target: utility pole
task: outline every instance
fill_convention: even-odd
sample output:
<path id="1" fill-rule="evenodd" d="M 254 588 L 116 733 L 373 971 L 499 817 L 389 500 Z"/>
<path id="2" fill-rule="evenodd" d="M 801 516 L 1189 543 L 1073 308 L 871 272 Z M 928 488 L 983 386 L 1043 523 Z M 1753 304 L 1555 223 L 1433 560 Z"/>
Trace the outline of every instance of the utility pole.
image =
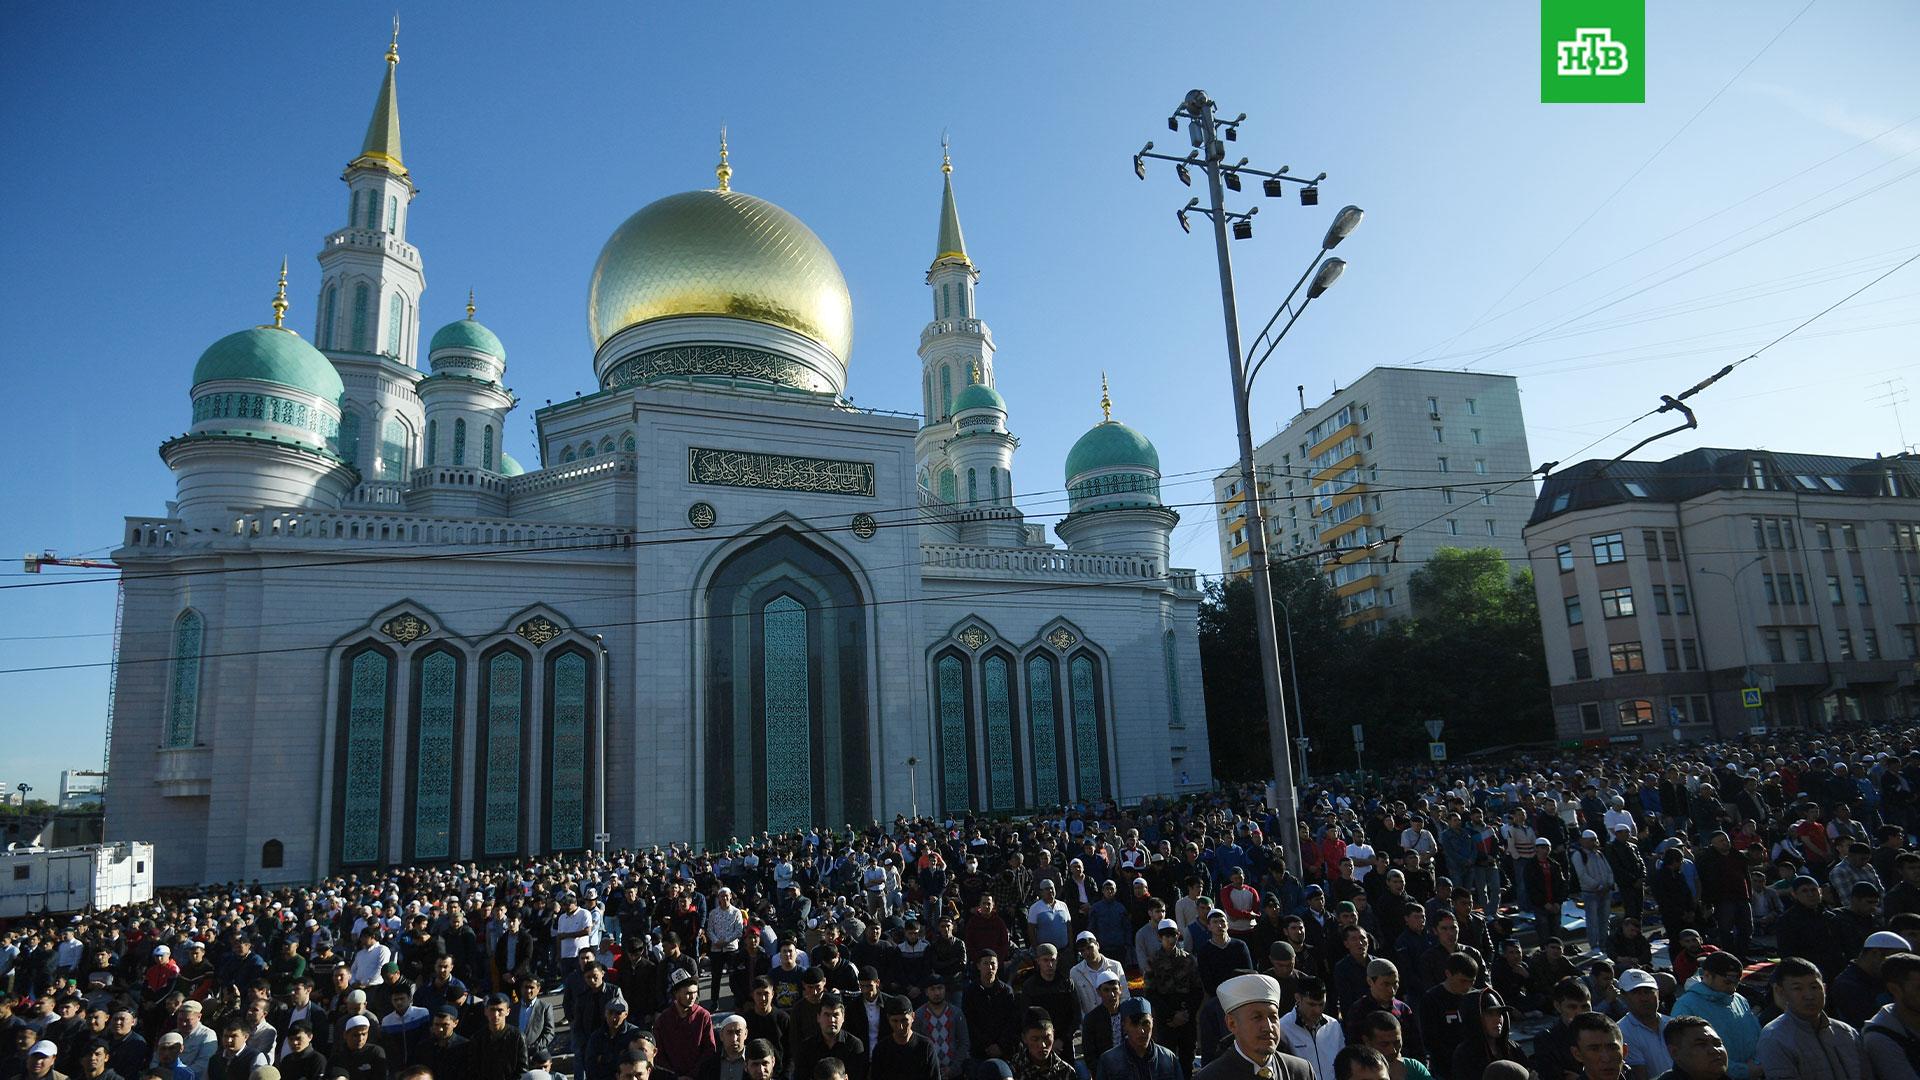
<path id="1" fill-rule="evenodd" d="M 1181 182 L 1191 185 L 1191 167 L 1198 165 L 1206 172 L 1208 203 L 1203 208 L 1197 196 L 1175 214 L 1184 231 L 1191 231 L 1188 213 L 1202 213 L 1211 218 L 1234 406 L 1240 478 L 1248 521 L 1250 576 L 1255 598 L 1255 616 L 1262 667 L 1267 731 L 1275 785 L 1274 805 L 1284 853 L 1295 873 L 1303 871 L 1296 790 L 1289 747 L 1288 725 L 1278 657 L 1278 639 L 1267 549 L 1266 524 L 1255 474 L 1249 403 L 1252 378 L 1311 299 L 1323 293 L 1341 273 L 1345 264 L 1339 259 L 1325 260 L 1326 252 L 1356 227 L 1362 214 L 1356 207 L 1343 208 L 1307 273 L 1320 269 L 1307 298 L 1297 310 L 1290 307 L 1293 296 L 1308 279 L 1305 273 L 1254 343 L 1268 342 L 1250 371 L 1242 343 L 1229 247 L 1229 227 L 1235 239 L 1251 239 L 1257 206 L 1240 213 L 1225 209 L 1225 188 L 1242 189 L 1242 174 L 1262 177 L 1265 195 L 1278 197 L 1286 180 L 1299 184 L 1302 205 L 1317 205 L 1320 175 L 1310 180 L 1289 175 L 1287 166 L 1272 172 L 1247 167 L 1245 157 L 1238 164 L 1226 164 L 1225 141 L 1236 141 L 1245 113 L 1232 120 L 1220 120 L 1216 104 L 1202 89 L 1191 90 L 1168 119 L 1169 129 L 1178 132 L 1184 119 L 1192 149 L 1185 158 L 1153 153 L 1151 141 L 1132 159 L 1136 175 L 1144 180 L 1147 157 L 1174 162 Z M 1283 312 L 1292 316 L 1276 336 L 1270 333 Z"/>

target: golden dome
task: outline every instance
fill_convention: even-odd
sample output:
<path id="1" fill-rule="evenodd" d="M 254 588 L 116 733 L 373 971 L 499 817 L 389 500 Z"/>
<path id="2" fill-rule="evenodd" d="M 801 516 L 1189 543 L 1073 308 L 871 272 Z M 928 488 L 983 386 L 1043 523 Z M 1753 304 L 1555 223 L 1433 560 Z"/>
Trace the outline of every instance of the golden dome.
<path id="1" fill-rule="evenodd" d="M 745 319 L 787 329 L 821 344 L 845 366 L 850 353 L 852 328 L 850 296 L 843 275 L 829 250 L 803 222 L 772 203 L 731 190 L 696 190 L 661 198 L 638 211 L 617 229 L 602 249 L 591 279 L 589 305 L 590 329 L 596 350 L 611 336 L 637 324 L 674 316 L 703 315 Z"/>

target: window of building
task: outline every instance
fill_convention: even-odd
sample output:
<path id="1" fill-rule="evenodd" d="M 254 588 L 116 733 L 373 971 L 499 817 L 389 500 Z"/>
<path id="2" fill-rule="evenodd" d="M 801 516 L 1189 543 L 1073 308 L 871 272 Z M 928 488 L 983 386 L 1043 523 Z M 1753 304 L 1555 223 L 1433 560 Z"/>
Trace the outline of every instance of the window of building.
<path id="1" fill-rule="evenodd" d="M 1558 544 L 1555 550 L 1559 570 L 1563 573 L 1572 571 L 1574 567 L 1574 559 L 1571 544 Z"/>
<path id="2" fill-rule="evenodd" d="M 1854 575 L 1853 580 L 1856 603 L 1861 606 L 1866 606 L 1871 604 L 1867 587 L 1866 578 L 1862 575 Z"/>
<path id="3" fill-rule="evenodd" d="M 1473 398 L 1465 398 L 1465 405 L 1469 415 L 1478 415 L 1477 410 L 1477 399 Z"/>
<path id="4" fill-rule="evenodd" d="M 1752 458 L 1750 462 L 1749 472 L 1744 485 L 1748 488 L 1758 490 L 1766 490 L 1770 487 L 1768 474 L 1764 460 L 1759 458 Z"/>
<path id="5" fill-rule="evenodd" d="M 1903 626 L 1899 628 L 1904 654 L 1905 659 L 1920 659 L 1920 632 L 1913 626 Z"/>
<path id="6" fill-rule="evenodd" d="M 1870 661 L 1881 659 L 1877 630 L 1873 628 L 1864 628 L 1862 634 L 1863 658 Z"/>
<path id="7" fill-rule="evenodd" d="M 1644 672 L 1645 668 L 1644 654 L 1641 643 L 1636 641 L 1610 645 L 1609 651 L 1612 674 L 1619 675 Z"/>
<path id="8" fill-rule="evenodd" d="M 1896 549 L 1903 551 L 1911 551 L 1920 550 L 1920 525 L 1908 523 L 1894 523 L 1893 528 L 1895 545 Z"/>
<path id="9" fill-rule="evenodd" d="M 1584 620 L 1580 596 L 1565 597 L 1565 607 L 1568 626 L 1583 624 Z"/>
<path id="10" fill-rule="evenodd" d="M 1659 615 L 1669 615 L 1670 611 L 1668 592 L 1666 586 L 1654 585 L 1651 589 L 1654 605 L 1654 614 Z"/>
<path id="11" fill-rule="evenodd" d="M 1439 412 L 1439 407 L 1437 397 L 1429 397 L 1428 402 L 1430 414 L 1438 416 Z"/>
<path id="12" fill-rule="evenodd" d="M 1558 513 L 1565 510 L 1570 503 L 1571 492 L 1567 491 L 1563 491 L 1556 495 L 1552 502 L 1550 512 L 1553 513 Z"/>
<path id="13" fill-rule="evenodd" d="M 1780 599 L 1776 587 L 1774 575 L 1770 573 L 1762 574 L 1763 590 L 1766 598 L 1766 602 L 1770 605 L 1779 605 Z"/>
<path id="14" fill-rule="evenodd" d="M 1620 726 L 1624 728 L 1648 726 L 1654 724 L 1654 708 L 1651 701 L 1644 699 L 1636 699 L 1618 703 L 1618 716 Z"/>
<path id="15" fill-rule="evenodd" d="M 1612 588 L 1601 590 L 1600 595 L 1604 618 L 1631 617 L 1635 613 L 1631 587 Z"/>
<path id="16" fill-rule="evenodd" d="M 1794 596 L 1793 602 L 1803 606 L 1809 603 L 1806 581 L 1804 575 L 1795 572 L 1792 577 Z"/>
<path id="17" fill-rule="evenodd" d="M 1450 535 L 1459 535 L 1459 524 L 1457 520 L 1449 518 L 1448 521 L 1448 530 Z"/>
<path id="18" fill-rule="evenodd" d="M 1680 663 L 1679 644 L 1677 639 L 1666 638 L 1662 642 L 1663 659 L 1666 671 L 1680 671 Z"/>
<path id="19" fill-rule="evenodd" d="M 1592 537 L 1590 542 L 1596 566 L 1626 561 L 1623 534 L 1618 532 L 1608 534 Z"/>
<path id="20" fill-rule="evenodd" d="M 1487 469 L 1485 459 L 1476 459 L 1474 464 L 1475 474 L 1483 476 L 1487 475 Z"/>
<path id="21" fill-rule="evenodd" d="M 1442 491 L 1445 504 L 1450 505 L 1454 504 L 1454 490 L 1450 487 L 1443 487 Z"/>
<path id="22" fill-rule="evenodd" d="M 1646 558 L 1650 561 L 1660 559 L 1660 549 L 1658 533 L 1656 530 L 1642 530 L 1642 541 Z"/>
<path id="23" fill-rule="evenodd" d="M 1395 601 L 1395 589 L 1391 588 L 1384 589 L 1384 602 L 1385 606 L 1392 606 Z"/>
<path id="24" fill-rule="evenodd" d="M 1671 587 L 1673 603 L 1673 611 L 1675 615 L 1690 615 L 1690 601 L 1687 586 L 1676 584 Z"/>
<path id="25" fill-rule="evenodd" d="M 1645 486 L 1639 481 L 1624 481 L 1623 486 L 1630 495 L 1637 498 L 1649 498 L 1649 493 Z"/>
<path id="26" fill-rule="evenodd" d="M 1681 640 L 1681 648 L 1683 665 L 1686 670 L 1699 670 L 1701 666 L 1700 654 L 1697 639 L 1687 638 Z"/>
<path id="27" fill-rule="evenodd" d="M 263 844 L 261 853 L 260 864 L 262 869 L 279 869 L 283 867 L 284 861 L 284 846 L 281 840 L 275 839 L 270 839 Z"/>
<path id="28" fill-rule="evenodd" d="M 1840 578 L 1836 575 L 1828 575 L 1827 580 L 1829 602 L 1836 605 L 1843 605 L 1845 601 Z"/>
<path id="29" fill-rule="evenodd" d="M 1449 470 L 1447 456 L 1438 456 L 1437 461 L 1438 471 L 1446 474 Z"/>
<path id="30" fill-rule="evenodd" d="M 1844 485 L 1835 477 L 1831 476 L 1823 476 L 1819 478 L 1831 491 L 1839 493 L 1844 493 L 1846 489 Z"/>
<path id="31" fill-rule="evenodd" d="M 1776 663 L 1785 662 L 1784 644 L 1780 630 L 1776 628 L 1765 628 L 1762 632 L 1763 640 L 1770 660 Z"/>
<path id="32" fill-rule="evenodd" d="M 1801 662 L 1810 662 L 1814 660 L 1814 655 L 1812 634 L 1809 628 L 1801 627 L 1793 629 L 1796 658 Z"/>
<path id="33" fill-rule="evenodd" d="M 1590 660 L 1589 650 L 1584 648 L 1573 650 L 1572 654 L 1574 674 L 1575 679 L 1589 679 L 1593 678 Z"/>
<path id="34" fill-rule="evenodd" d="M 1485 519 L 1485 523 L 1486 533 L 1489 537 L 1493 537 L 1497 535 L 1496 528 L 1496 519 Z"/>
<path id="35" fill-rule="evenodd" d="M 1483 505 L 1491 506 L 1492 491 L 1488 490 L 1482 490 L 1481 495 L 1481 501 Z"/>
<path id="36" fill-rule="evenodd" d="M 1857 529 L 1852 523 L 1843 523 L 1840 527 L 1842 539 L 1845 549 L 1849 551 L 1859 551 Z"/>
<path id="37" fill-rule="evenodd" d="M 1682 556 L 1677 530 L 1662 530 L 1663 545 L 1665 549 L 1665 554 L 1668 561 L 1679 561 Z"/>
<path id="38" fill-rule="evenodd" d="M 1819 549 L 1831 550 L 1833 546 L 1830 526 L 1825 522 L 1817 522 L 1814 526 L 1816 544 Z"/>
<path id="39" fill-rule="evenodd" d="M 1902 575 L 1899 580 L 1901 595 L 1901 601 L 1903 605 L 1912 605 L 1914 600 L 1913 577 Z"/>
<path id="40" fill-rule="evenodd" d="M 1839 659 L 1843 661 L 1850 661 L 1854 659 L 1854 652 L 1851 631 L 1847 628 L 1839 628 L 1836 632 L 1837 636 Z"/>
<path id="41" fill-rule="evenodd" d="M 1444 438 L 1443 427 L 1436 426 L 1432 429 L 1434 437 L 1436 443 L 1444 443 Z"/>
<path id="42" fill-rule="evenodd" d="M 1580 703 L 1578 707 L 1582 731 L 1590 733 L 1599 732 L 1602 727 L 1601 711 L 1599 703 L 1594 702 Z"/>

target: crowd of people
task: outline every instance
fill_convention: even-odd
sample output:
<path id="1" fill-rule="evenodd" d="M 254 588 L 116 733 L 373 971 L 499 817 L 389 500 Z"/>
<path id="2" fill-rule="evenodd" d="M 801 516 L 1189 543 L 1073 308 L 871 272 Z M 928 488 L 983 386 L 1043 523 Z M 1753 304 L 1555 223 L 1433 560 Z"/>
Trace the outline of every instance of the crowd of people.
<path id="1" fill-rule="evenodd" d="M 1011 819 L 904 820 L 845 829 L 513 862 L 392 867 L 294 887 L 231 883 L 110 910 L 28 919 L 0 932 L 0 1077 L 207 1080 L 483 1078 L 778 1080 L 1545 1080 L 1920 1080 L 1920 731 L 1867 730 L 1789 740 L 1590 749 L 1328 780 L 1302 792 L 1299 862 L 1284 857 L 1278 819 L 1257 788 L 1224 787 L 1201 797 L 1073 808 Z"/>

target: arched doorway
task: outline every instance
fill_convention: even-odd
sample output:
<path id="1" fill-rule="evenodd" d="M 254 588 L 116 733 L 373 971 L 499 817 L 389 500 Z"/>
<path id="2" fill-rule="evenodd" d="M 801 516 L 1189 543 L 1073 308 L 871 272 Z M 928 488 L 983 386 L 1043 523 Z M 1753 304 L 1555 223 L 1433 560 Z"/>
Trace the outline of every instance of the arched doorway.
<path id="1" fill-rule="evenodd" d="M 705 595 L 706 664 L 705 834 L 711 841 L 730 836 L 866 820 L 871 816 L 866 613 L 864 595 L 849 569 L 833 555 L 791 529 L 782 528 L 730 555 L 713 574 Z"/>

